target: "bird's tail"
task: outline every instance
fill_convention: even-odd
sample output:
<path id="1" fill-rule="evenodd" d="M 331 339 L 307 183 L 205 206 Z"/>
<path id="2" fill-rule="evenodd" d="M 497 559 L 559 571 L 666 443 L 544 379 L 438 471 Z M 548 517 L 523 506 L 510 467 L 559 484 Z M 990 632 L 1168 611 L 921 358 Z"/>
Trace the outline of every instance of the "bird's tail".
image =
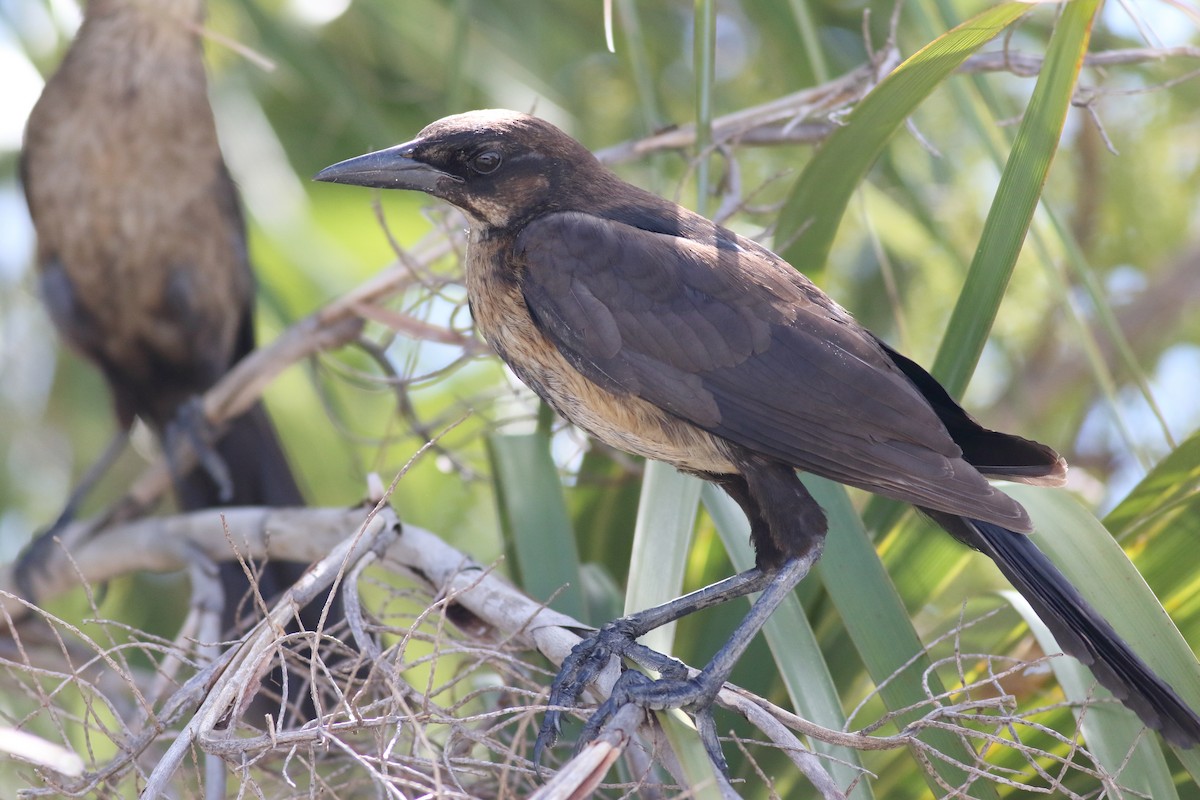
<path id="1" fill-rule="evenodd" d="M 251 505 L 281 507 L 303 505 L 304 501 L 267 411 L 261 403 L 257 403 L 245 413 L 229 422 L 226 432 L 213 448 L 230 472 L 232 496 L 222 501 L 219 489 L 207 471 L 197 468 L 179 480 L 176 489 L 177 498 L 182 510 L 194 510 L 222 505 L 231 506 Z"/>
<path id="2" fill-rule="evenodd" d="M 926 509 L 921 510 L 959 540 L 989 556 L 1051 631 L 1063 651 L 1089 667 L 1101 685 L 1137 714 L 1148 727 L 1160 731 L 1167 740 L 1178 746 L 1191 747 L 1200 743 L 1200 717 L 1130 647 L 1104 618 L 1095 610 L 1029 537 L 993 524 Z"/>
<path id="3" fill-rule="evenodd" d="M 181 510 L 194 510 L 219 506 L 254 506 L 291 507 L 304 505 L 304 501 L 268 413 L 259 402 L 242 415 L 234 419 L 214 449 L 229 471 L 232 497 L 221 500 L 220 491 L 207 471 L 198 467 L 176 482 L 176 497 Z M 219 564 L 219 575 L 225 595 L 225 606 L 221 621 L 224 636 L 245 628 L 247 617 L 256 616 L 257 607 L 249 596 L 251 584 L 241 563 L 233 560 Z M 272 560 L 264 565 L 255 565 L 257 590 L 268 604 L 297 581 L 309 567 L 306 563 L 278 560 Z M 299 622 L 308 631 L 316 630 L 328 596 L 321 596 L 300 611 Z M 344 618 L 340 593 L 334 596 L 324 623 L 327 628 Z M 292 687 L 299 686 L 299 680 L 288 682 Z"/>

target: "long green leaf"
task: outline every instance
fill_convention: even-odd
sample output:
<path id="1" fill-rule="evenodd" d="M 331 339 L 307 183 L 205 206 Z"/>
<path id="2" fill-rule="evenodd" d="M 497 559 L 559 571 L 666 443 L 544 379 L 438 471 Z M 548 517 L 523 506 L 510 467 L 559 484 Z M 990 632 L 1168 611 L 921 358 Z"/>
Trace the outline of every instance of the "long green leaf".
<path id="1" fill-rule="evenodd" d="M 930 664 L 903 602 L 897 593 L 843 487 L 830 481 L 806 475 L 802 479 L 829 519 L 829 532 L 822 557 L 816 570 L 835 605 L 872 679 L 878 684 L 888 681 L 879 692 L 889 709 L 898 712 L 898 724 L 903 725 L 921 716 L 922 710 L 899 711 L 924 703 L 926 698 L 922 677 Z M 923 740 L 951 758 L 970 764 L 975 755 L 966 750 L 961 740 L 947 731 L 930 729 L 921 734 Z M 951 786 L 962 786 L 968 779 L 966 773 L 951 764 L 938 760 L 931 763 L 939 776 L 924 775 L 930 789 L 940 794 L 939 778 Z M 986 782 L 975 782 L 971 787 L 971 797 L 995 798 L 994 788 Z M 943 689 L 936 675 L 931 675 L 928 682 L 931 690 L 940 694 Z"/>
<path id="2" fill-rule="evenodd" d="M 1148 528 L 1165 524 L 1191 524 L 1195 519 L 1194 511 L 1200 510 L 1200 432 L 1196 432 L 1160 461 L 1104 520 L 1106 526 L 1118 540 L 1143 532 Z"/>
<path id="3" fill-rule="evenodd" d="M 961 396 L 974 370 L 991 329 L 1036 209 L 1058 142 L 1077 79 L 1079 67 L 1086 52 L 1093 18 L 1098 8 L 1098 0 L 1078 0 L 1070 4 L 1056 28 L 1047 57 L 999 183 L 976 252 L 931 370 L 953 396 Z M 893 501 L 877 498 L 870 503 L 864 515 L 874 530 L 888 530 L 899 519 L 900 507 Z"/>
<path id="4" fill-rule="evenodd" d="M 1079 0 L 1069 5 L 1055 30 L 1049 52 L 1002 175 L 976 253 L 931 370 L 953 396 L 961 396 L 981 354 L 1036 209 L 1059 139 L 1088 41 L 1099 0 Z M 873 525 L 889 527 L 899 518 L 895 503 L 879 501 L 871 503 L 866 515 Z"/>
<path id="5" fill-rule="evenodd" d="M 1066 5 L 1051 41 L 1049 50 L 989 211 L 964 287 L 950 319 L 944 340 L 931 371 L 953 396 L 961 396 L 981 354 L 1031 222 L 1061 136 L 1062 129 L 1090 37 L 1092 25 L 1100 0 L 1076 0 Z"/>
<path id="6" fill-rule="evenodd" d="M 1088 748 L 1110 774 L 1119 776 L 1120 786 L 1158 800 L 1169 800 L 1178 796 L 1162 751 L 1152 737 L 1141 736 L 1143 725 L 1134 713 L 1114 702 L 1091 704 L 1082 715 L 1081 724 Z M 1094 676 L 1079 661 L 1066 657 L 1059 657 L 1050 662 L 1056 678 L 1069 700 L 1081 704 L 1090 700 L 1112 699 L 1108 692 L 1095 686 Z M 1049 629 L 1043 624 L 1026 600 L 1016 592 L 1006 591 L 1001 594 L 1023 617 L 1045 652 L 1052 653 L 1061 651 Z"/>
<path id="7" fill-rule="evenodd" d="M 1006 3 L 987 10 L 928 44 L 893 71 L 862 101 L 808 163 L 782 208 L 777 224 L 776 242 L 786 243 L 779 252 L 786 260 L 805 271 L 816 271 L 824 266 L 841 219 L 851 196 L 892 135 L 914 111 L 963 61 L 1028 11 L 1028 4 Z"/>
<path id="8" fill-rule="evenodd" d="M 551 605 L 556 609 L 582 620 L 587 618 L 587 613 L 574 538 L 563 495 L 560 477 L 550 454 L 550 440 L 543 430 L 527 434 L 493 434 L 488 439 L 488 452 L 491 460 L 502 527 L 511 550 L 518 581 L 531 596 L 544 601 L 558 593 Z"/>
<path id="9" fill-rule="evenodd" d="M 663 463 L 653 462 L 647 465 L 635 531 L 626 608 L 627 612 L 663 603 L 680 594 L 698 509 L 701 483 Z M 711 143 L 713 108 L 713 88 L 716 53 L 716 13 L 714 0 L 693 0 L 693 67 L 695 75 L 695 92 L 697 211 L 705 214 L 709 190 L 709 155 L 706 151 Z M 659 712 L 658 717 L 689 781 L 689 792 L 700 797 L 720 797 L 715 768 L 690 725 L 682 720 L 677 712 Z M 650 632 L 641 639 L 644 644 L 663 653 L 671 653 L 676 625 L 672 622 Z"/>
<path id="10" fill-rule="evenodd" d="M 1157 674 L 1165 680 L 1194 708 L 1200 708 L 1200 667 L 1193 652 L 1142 577 L 1106 529 L 1066 492 L 1013 485 L 1005 490 L 1026 507 L 1037 524 L 1037 532 L 1032 535 L 1038 545 Z M 1200 762 L 1200 753 L 1177 750 L 1177 754 L 1195 777 Z"/>
<path id="11" fill-rule="evenodd" d="M 634 536 L 625 606 L 626 614 L 661 604 L 680 596 L 696 519 L 701 483 L 698 479 L 684 475 L 671 466 L 661 462 L 647 462 Z M 670 623 L 645 635 L 641 640 L 647 646 L 664 653 L 672 652 L 675 623 Z"/>

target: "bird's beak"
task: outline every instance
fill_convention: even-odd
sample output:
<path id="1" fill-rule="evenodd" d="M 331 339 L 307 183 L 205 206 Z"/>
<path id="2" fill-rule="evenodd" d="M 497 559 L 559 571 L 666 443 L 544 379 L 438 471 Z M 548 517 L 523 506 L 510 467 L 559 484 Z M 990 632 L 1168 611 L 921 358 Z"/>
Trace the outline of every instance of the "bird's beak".
<path id="1" fill-rule="evenodd" d="M 434 193 L 440 181 L 447 180 L 462 182 L 459 178 L 403 154 L 411 151 L 411 143 L 406 143 L 339 162 L 322 170 L 314 176 L 313 180 L 386 189 L 406 189 Z"/>

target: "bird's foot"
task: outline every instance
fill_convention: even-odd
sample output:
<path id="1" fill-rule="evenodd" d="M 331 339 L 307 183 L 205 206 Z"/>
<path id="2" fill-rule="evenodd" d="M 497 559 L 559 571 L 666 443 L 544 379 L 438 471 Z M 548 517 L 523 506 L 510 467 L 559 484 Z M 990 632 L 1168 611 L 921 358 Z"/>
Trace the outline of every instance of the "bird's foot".
<path id="1" fill-rule="evenodd" d="M 598 676 L 613 656 L 625 657 L 662 676 L 657 680 L 633 671 L 625 671 L 615 684 L 610 699 L 604 702 L 586 726 L 581 743 L 587 743 L 622 705 L 631 704 L 653 710 L 680 708 L 692 712 L 702 741 L 714 765 L 727 776 L 727 767 L 718 740 L 710 709 L 740 657 L 771 613 L 805 576 L 820 554 L 820 540 L 801 555 L 790 557 L 773 570 L 752 569 L 663 604 L 612 622 L 579 643 L 564 661 L 551 687 L 549 703 L 552 707 L 574 706 L 585 688 Z M 756 592 L 762 592 L 726 643 L 697 675 L 693 676 L 681 662 L 636 643 L 637 637 L 693 612 Z M 534 763 L 539 763 L 542 752 L 556 740 L 560 729 L 561 712 L 552 709 L 546 714 L 535 744 Z"/>
<path id="2" fill-rule="evenodd" d="M 50 571 L 50 565 L 60 551 L 70 549 L 102 526 L 108 518 L 96 521 L 85 530 L 66 542 L 67 530 L 75 520 L 81 507 L 93 488 L 104 476 L 123 451 L 128 441 L 128 430 L 121 429 L 113 438 L 99 457 L 86 471 L 77 486 L 73 489 L 57 519 L 48 527 L 37 533 L 19 555 L 12 569 L 15 583 L 22 596 L 31 601 L 36 601 L 35 584 Z"/>
<path id="3" fill-rule="evenodd" d="M 661 673 L 662 677 L 654 679 L 637 670 L 625 670 L 615 684 L 610 697 L 599 706 L 585 725 L 580 737 L 580 745 L 585 744 L 598 736 L 607 722 L 623 706 L 631 704 L 647 710 L 661 711 L 679 709 L 689 711 L 693 717 L 703 745 L 714 766 L 728 779 L 730 773 L 719 742 L 712 707 L 724 682 L 704 671 L 690 678 L 687 669 L 681 662 L 671 659 L 677 669 Z"/>
<path id="4" fill-rule="evenodd" d="M 562 712 L 555 707 L 573 707 L 577 704 L 584 691 L 601 673 L 613 657 L 628 658 L 661 672 L 683 667 L 680 662 L 637 643 L 636 638 L 647 631 L 633 627 L 630 618 L 620 618 L 609 623 L 579 642 L 563 661 L 551 685 L 548 702 L 551 709 L 546 712 L 534 747 L 534 762 L 539 763 L 544 750 L 554 745 L 561 731 Z"/>
<path id="5" fill-rule="evenodd" d="M 215 448 L 216 434 L 204 411 L 201 398 L 195 397 L 180 405 L 175 416 L 167 425 L 164 434 L 168 464 L 177 483 L 183 475 L 177 467 L 178 442 L 185 441 L 193 450 L 200 467 L 209 477 L 216 488 L 218 502 L 223 504 L 232 501 L 234 489 L 229 467 Z"/>
<path id="6" fill-rule="evenodd" d="M 12 567 L 13 580 L 20 595 L 31 602 L 37 603 L 39 594 L 36 587 L 50 572 L 50 565 L 57 554 L 58 549 L 62 546 L 59 537 L 71 520 L 65 512 L 55 523 L 39 532 L 21 551 Z"/>
<path id="7" fill-rule="evenodd" d="M 561 730 L 562 711 L 556 708 L 575 706 L 586 688 L 600 675 L 612 657 L 626 658 L 662 676 L 656 680 L 635 669 L 625 669 L 614 685 L 610 695 L 589 718 L 577 743 L 577 750 L 594 739 L 622 706 L 632 704 L 648 710 L 688 709 L 693 712 L 705 746 L 714 762 L 723 772 L 727 771 L 725 761 L 718 745 L 710 708 L 724 681 L 707 679 L 705 672 L 691 679 L 688 669 L 682 662 L 637 643 L 635 638 L 647 632 L 629 618 L 622 618 L 608 624 L 576 645 L 564 661 L 551 686 L 548 704 L 552 708 L 546 712 L 535 743 L 533 759 L 539 766 L 543 752 L 554 745 Z"/>

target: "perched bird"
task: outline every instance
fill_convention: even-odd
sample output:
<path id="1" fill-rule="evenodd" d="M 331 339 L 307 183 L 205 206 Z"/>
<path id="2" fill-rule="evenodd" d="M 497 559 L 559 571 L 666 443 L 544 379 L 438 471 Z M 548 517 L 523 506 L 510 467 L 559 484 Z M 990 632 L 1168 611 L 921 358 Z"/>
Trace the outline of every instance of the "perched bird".
<path id="1" fill-rule="evenodd" d="M 424 128 L 413 141 L 335 164 L 316 175 L 318 181 L 423 191 L 461 208 L 470 223 L 464 275 L 477 328 L 520 378 L 564 417 L 612 447 L 672 464 L 720 486 L 740 505 L 750 522 L 757 567 L 692 596 L 615 621 L 582 642 L 565 662 L 551 689 L 551 705 L 571 703 L 611 655 L 630 653 L 632 640 L 654 627 L 722 599 L 764 590 L 747 617 L 698 678 L 626 679 L 597 715 L 603 717 L 624 702 L 699 710 L 697 721 L 711 757 L 724 764 L 707 709 L 752 636 L 819 556 L 827 519 L 796 474 L 799 469 L 915 505 L 956 538 L 988 555 L 1046 623 L 1065 651 L 1090 666 L 1101 683 L 1175 745 L 1200 743 L 1200 717 L 1144 663 L 1025 535 L 1033 527 L 1025 508 L 989 483 L 987 477 L 1054 486 L 1065 481 L 1066 462 L 1047 446 L 983 428 L 920 366 L 889 348 L 775 253 L 692 212 L 622 181 L 580 144 L 544 120 L 510 111 L 487 110 L 447 117 Z M 539 738 L 539 749 L 557 734 L 557 714 L 550 714 Z"/>
<path id="2" fill-rule="evenodd" d="M 234 420 L 210 449 L 191 403 L 255 346 L 252 316 L 256 288 L 247 255 L 245 229 L 236 189 L 222 158 L 210 106 L 200 36 L 204 0 L 88 0 L 81 29 L 56 73 L 50 78 L 28 121 L 20 168 L 26 197 L 36 231 L 40 288 L 49 313 L 66 343 L 96 364 L 107 379 L 120 426 L 127 429 L 139 416 L 164 438 L 186 436 L 207 453 L 210 467 L 175 475 L 179 508 L 189 511 L 219 505 L 302 506 L 303 500 L 265 408 L 260 404 Z M 226 635 L 233 629 L 234 613 L 251 587 L 242 566 L 233 560 L 220 566 L 226 593 Z M 303 563 L 271 562 L 257 581 L 268 598 L 291 586 L 307 567 Z M 316 625 L 318 603 L 304 622 Z"/>

